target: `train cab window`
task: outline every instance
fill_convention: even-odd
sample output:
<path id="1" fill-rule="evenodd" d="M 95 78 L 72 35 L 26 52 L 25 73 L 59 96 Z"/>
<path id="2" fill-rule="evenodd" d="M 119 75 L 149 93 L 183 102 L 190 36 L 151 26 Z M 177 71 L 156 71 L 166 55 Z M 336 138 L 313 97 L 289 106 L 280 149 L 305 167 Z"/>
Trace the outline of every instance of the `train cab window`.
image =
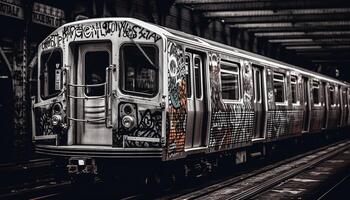
<path id="1" fill-rule="evenodd" d="M 274 90 L 275 102 L 278 103 L 285 103 L 285 75 L 280 73 L 275 73 L 273 76 L 273 84 Z"/>
<path id="2" fill-rule="evenodd" d="M 86 52 L 85 57 L 85 84 L 88 85 L 95 85 L 104 83 L 106 79 L 106 68 L 109 66 L 110 62 L 109 53 L 106 51 L 94 51 L 92 52 Z M 100 96 L 104 94 L 105 92 L 105 87 L 104 85 L 101 85 L 97 86 L 87 87 L 85 90 L 85 94 L 88 96 Z"/>
<path id="3" fill-rule="evenodd" d="M 221 74 L 221 81 L 222 99 L 225 100 L 233 100 L 235 101 L 240 99 L 240 91 L 239 82 L 240 84 L 239 77 L 239 68 L 238 64 L 222 62 L 220 66 L 221 68 L 220 72 Z"/>
<path id="4" fill-rule="evenodd" d="M 185 56 L 185 61 L 187 70 L 186 79 L 187 93 L 187 97 L 190 98 L 192 97 L 191 82 L 191 57 L 188 55 Z"/>
<path id="5" fill-rule="evenodd" d="M 320 103 L 320 91 L 319 82 L 315 81 L 313 81 L 312 86 L 312 91 L 313 101 L 314 105 L 319 105 Z"/>
<path id="6" fill-rule="evenodd" d="M 40 58 L 40 76 L 39 74 L 40 82 L 40 93 L 42 98 L 45 99 L 52 97 L 56 95 L 60 92 L 62 85 L 62 77 L 61 73 L 62 61 L 62 53 L 60 50 L 56 49 L 55 50 L 49 51 L 42 54 Z"/>
<path id="7" fill-rule="evenodd" d="M 120 84 L 121 90 L 126 93 L 129 93 L 144 96 L 155 96 L 158 91 L 158 60 L 157 56 L 158 54 L 158 50 L 155 45 L 135 44 L 124 44 L 121 48 L 121 63 Z"/>
<path id="8" fill-rule="evenodd" d="M 296 104 L 298 100 L 297 99 L 297 77 L 295 76 L 291 76 L 291 89 L 292 103 L 295 104 Z"/>
<path id="9" fill-rule="evenodd" d="M 334 90 L 334 88 L 335 87 L 331 86 L 329 88 L 329 99 L 330 105 L 335 105 L 335 101 L 334 96 L 335 95 Z"/>

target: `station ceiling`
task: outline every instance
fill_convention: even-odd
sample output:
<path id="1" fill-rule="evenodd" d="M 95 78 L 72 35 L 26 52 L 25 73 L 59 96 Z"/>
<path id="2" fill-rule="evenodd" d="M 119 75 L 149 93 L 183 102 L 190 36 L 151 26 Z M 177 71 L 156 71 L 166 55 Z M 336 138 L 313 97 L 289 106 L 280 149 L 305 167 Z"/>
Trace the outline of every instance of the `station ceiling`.
<path id="1" fill-rule="evenodd" d="M 316 65 L 327 65 L 342 66 L 350 64 L 350 0 L 175 0 L 175 4 L 179 4 L 189 7 L 195 11 L 201 12 L 206 18 L 211 19 L 220 20 L 231 28 L 242 29 L 253 34 L 255 37 L 262 38 L 269 43 L 277 44 Z"/>

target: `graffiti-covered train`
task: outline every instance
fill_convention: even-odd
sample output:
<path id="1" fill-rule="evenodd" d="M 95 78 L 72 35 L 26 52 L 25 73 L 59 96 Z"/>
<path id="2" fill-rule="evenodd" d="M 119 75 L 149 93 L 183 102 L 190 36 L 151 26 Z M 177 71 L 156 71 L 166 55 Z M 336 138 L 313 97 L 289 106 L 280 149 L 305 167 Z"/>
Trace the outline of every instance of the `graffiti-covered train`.
<path id="1" fill-rule="evenodd" d="M 264 145 L 279 141 L 348 126 L 350 122 L 349 112 L 350 98 L 349 84 L 337 80 L 326 76 L 258 55 L 195 36 L 131 18 L 100 18 L 74 22 L 66 24 L 54 31 L 38 47 L 38 92 L 32 103 L 33 140 L 36 152 L 65 160 L 71 173 L 95 173 L 107 167 L 106 163 L 115 170 L 120 166 L 137 171 L 149 165 L 156 165 L 186 163 L 192 159 L 202 160 L 211 157 L 205 165 L 215 164 L 217 159 L 227 155 L 238 162 L 244 162 L 248 155 L 249 149 L 255 149 L 256 153 L 264 154 Z"/>

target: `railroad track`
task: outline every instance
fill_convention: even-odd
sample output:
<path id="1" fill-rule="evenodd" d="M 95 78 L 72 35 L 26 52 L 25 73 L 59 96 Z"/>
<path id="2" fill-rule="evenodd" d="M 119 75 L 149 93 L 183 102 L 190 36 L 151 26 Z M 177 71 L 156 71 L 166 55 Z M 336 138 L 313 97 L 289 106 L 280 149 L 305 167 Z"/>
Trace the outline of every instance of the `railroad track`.
<path id="1" fill-rule="evenodd" d="M 349 148 L 350 146 L 350 141 L 346 140 L 311 151 L 271 165 L 244 175 L 238 176 L 233 178 L 213 185 L 187 194 L 169 198 L 169 196 L 158 199 L 224 199 L 248 199 L 255 196 L 264 191 L 278 184 L 287 179 L 292 177 L 313 166 Z"/>
<path id="2" fill-rule="evenodd" d="M 0 174 L 7 173 L 12 173 L 20 171 L 27 170 L 44 167 L 50 166 L 52 165 L 54 161 L 52 159 L 46 158 L 42 158 L 40 159 L 36 159 L 25 162 L 19 163 L 12 163 L 0 164 Z"/>
<path id="3" fill-rule="evenodd" d="M 164 199 L 206 199 L 210 197 L 212 199 L 218 199 L 216 194 L 240 184 L 249 183 L 248 180 L 268 172 L 285 165 L 289 165 L 288 169 L 285 173 L 280 173 L 279 175 L 269 179 L 260 184 L 249 184 L 252 186 L 240 188 L 243 192 L 238 191 L 238 190 L 222 198 L 227 199 L 246 199 L 255 196 L 260 192 L 265 190 L 294 175 L 338 153 L 350 147 L 350 141 L 346 140 L 347 141 L 342 141 L 298 155 L 276 163 L 251 171 L 238 172 L 242 175 L 237 175 L 233 178 L 217 180 L 210 186 L 206 185 L 205 188 L 196 186 L 189 190 L 181 191 L 168 190 L 155 195 L 136 193 L 125 196 L 123 195 L 115 199 L 124 197 L 124 199 L 143 199 L 147 198 Z M 34 186 L 28 185 L 28 187 L 24 187 L 5 194 L 0 194 L 0 199 L 60 199 L 60 197 L 68 197 L 72 193 L 76 193 L 70 181 L 64 181 L 58 182 L 53 179 L 46 179 L 41 182 L 34 183 Z M 302 168 L 290 165 L 293 161 L 294 163 L 305 164 Z M 90 187 L 93 188 L 99 187 L 97 183 Z M 99 193 L 102 192 L 97 189 L 94 189 Z M 304 159 L 308 156 L 308 160 Z"/>

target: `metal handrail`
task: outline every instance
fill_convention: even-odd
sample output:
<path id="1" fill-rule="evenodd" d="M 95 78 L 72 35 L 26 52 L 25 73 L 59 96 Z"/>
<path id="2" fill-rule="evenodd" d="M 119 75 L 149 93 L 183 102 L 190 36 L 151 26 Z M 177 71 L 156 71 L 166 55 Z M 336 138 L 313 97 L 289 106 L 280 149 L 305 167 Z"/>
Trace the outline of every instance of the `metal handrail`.
<path id="1" fill-rule="evenodd" d="M 95 96 L 83 96 L 85 97 L 80 96 L 76 96 L 68 95 L 69 98 L 78 99 L 103 99 L 107 97 L 107 95 Z"/>
<path id="2" fill-rule="evenodd" d="M 68 83 L 68 86 L 77 87 L 96 87 L 103 86 L 107 86 L 107 82 L 103 82 L 105 83 L 93 84 L 88 84 L 84 85 L 76 84 Z"/>
<path id="3" fill-rule="evenodd" d="M 66 117 L 70 120 L 80 122 L 84 122 L 88 123 L 91 122 L 95 122 L 99 121 L 106 120 L 107 117 L 98 118 L 89 120 L 85 119 L 81 119 L 69 117 Z"/>
<path id="4" fill-rule="evenodd" d="M 111 84 L 110 86 L 111 80 L 111 70 L 116 66 L 114 65 L 110 65 L 110 66 L 106 68 L 106 82 L 97 84 L 90 85 L 86 85 L 76 84 L 70 83 L 69 69 L 70 68 L 66 67 L 63 69 L 66 75 L 66 88 L 65 93 L 66 91 L 67 111 L 67 119 L 70 120 L 78 122 L 85 122 L 83 123 L 95 122 L 104 120 L 105 121 L 105 125 L 106 127 L 110 127 L 112 126 L 110 120 L 110 103 L 109 103 L 111 95 Z M 70 112 L 70 99 L 80 99 L 84 100 L 91 99 L 105 99 L 105 117 L 94 119 L 89 120 L 85 119 L 80 119 L 71 117 Z M 70 95 L 70 88 L 73 87 L 85 88 L 94 87 L 98 87 L 100 86 L 104 86 L 105 91 L 105 95 L 95 96 L 78 96 Z"/>

